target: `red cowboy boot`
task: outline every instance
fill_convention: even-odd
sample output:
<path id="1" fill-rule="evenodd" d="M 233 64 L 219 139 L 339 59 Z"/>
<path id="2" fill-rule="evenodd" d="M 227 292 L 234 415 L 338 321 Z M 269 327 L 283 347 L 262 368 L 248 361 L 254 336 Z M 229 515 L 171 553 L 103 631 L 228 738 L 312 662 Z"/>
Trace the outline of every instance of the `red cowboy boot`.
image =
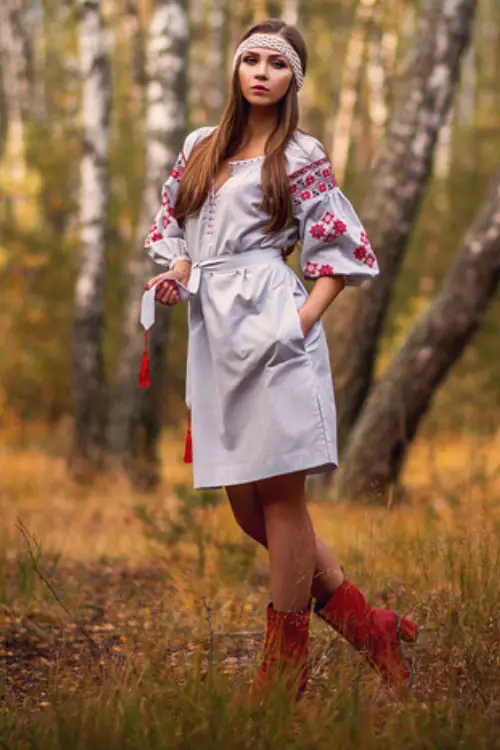
<path id="1" fill-rule="evenodd" d="M 308 664 L 307 659 L 308 649 L 311 598 L 306 608 L 299 611 L 276 611 L 270 601 L 267 607 L 267 626 L 264 647 L 264 653 L 260 668 L 251 689 L 251 702 L 255 702 L 263 696 L 268 689 L 272 690 L 274 682 L 281 674 L 286 674 L 285 681 L 288 690 L 298 701 L 306 688 L 308 680 Z"/>
<path id="2" fill-rule="evenodd" d="M 409 660 L 404 657 L 401 650 L 401 641 L 416 642 L 418 635 L 418 625 L 407 618 L 401 617 L 394 611 L 372 608 L 364 596 L 346 577 L 323 607 L 320 602 L 316 602 L 314 612 L 342 635 L 354 648 L 365 653 L 369 663 L 379 671 L 384 679 L 394 685 L 410 685 L 413 675 Z"/>

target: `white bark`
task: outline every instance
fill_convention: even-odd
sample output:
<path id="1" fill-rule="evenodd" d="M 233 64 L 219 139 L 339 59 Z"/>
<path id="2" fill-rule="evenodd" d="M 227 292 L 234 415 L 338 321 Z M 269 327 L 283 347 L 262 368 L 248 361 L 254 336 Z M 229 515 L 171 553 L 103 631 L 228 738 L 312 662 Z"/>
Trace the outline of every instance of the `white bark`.
<path id="1" fill-rule="evenodd" d="M 283 0 L 283 11 L 282 15 L 283 21 L 287 24 L 296 26 L 298 22 L 299 10 L 299 0 Z"/>
<path id="2" fill-rule="evenodd" d="M 371 132 L 372 164 L 375 164 L 378 158 L 385 132 L 389 114 L 386 96 L 386 72 L 384 68 L 383 51 L 383 33 L 380 29 L 375 37 L 368 40 L 368 55 L 366 71 L 369 92 L 368 97 L 368 109 L 370 121 Z"/>
<path id="3" fill-rule="evenodd" d="M 458 100 L 458 112 L 459 120 L 465 125 L 470 127 L 473 125 L 476 113 L 476 107 L 478 84 L 477 80 L 476 57 L 475 47 L 472 43 L 464 59 L 462 76 Z"/>
<path id="4" fill-rule="evenodd" d="M 413 325 L 404 342 L 375 386 L 354 429 L 338 478 L 343 494 L 359 501 L 367 495 L 377 502 L 385 502 L 389 485 L 397 481 L 408 450 L 439 386 L 461 355 L 480 325 L 487 310 L 497 292 L 500 280 L 500 169 L 492 179 L 488 193 L 475 221 L 461 243 L 455 261 L 438 294 Z"/>
<path id="5" fill-rule="evenodd" d="M 434 164 L 434 176 L 445 182 L 449 177 L 451 168 L 453 127 L 455 107 L 451 107 L 444 122 L 439 134 L 436 149 Z"/>
<path id="6" fill-rule="evenodd" d="M 358 415 L 371 382 L 378 343 L 391 295 L 430 173 L 439 130 L 450 108 L 459 74 L 461 60 L 470 38 L 477 0 L 423 0 L 418 30 L 408 63 L 407 73 L 399 82 L 394 110 L 382 153 L 367 189 L 367 198 L 360 212 L 369 237 L 378 254 L 382 273 L 370 284 L 351 293 L 349 289 L 336 301 L 329 331 L 335 342 L 335 360 L 332 364 L 336 386 L 339 441 L 341 447 Z"/>
<path id="7" fill-rule="evenodd" d="M 225 64 L 224 45 L 223 43 L 227 9 L 227 0 L 211 0 L 210 23 L 211 63 L 209 67 L 211 74 L 211 79 L 208 83 L 208 101 L 210 113 L 210 122 L 217 122 L 222 111 L 225 98 L 226 85 Z"/>
<path id="8" fill-rule="evenodd" d="M 73 374 L 75 400 L 75 456 L 92 461 L 92 451 L 98 441 L 102 393 L 102 335 L 105 295 L 106 244 L 105 239 L 109 191 L 108 180 L 108 160 L 110 85 L 108 58 L 104 44 L 100 0 L 80 0 L 79 47 L 82 84 L 82 126 L 83 154 L 80 167 L 80 217 L 81 251 L 75 293 Z"/>
<path id="9" fill-rule="evenodd" d="M 146 81 L 145 74 L 145 66 L 144 53 L 142 41 L 142 32 L 139 14 L 138 0 L 126 0 L 123 15 L 124 37 L 124 41 L 128 46 L 130 50 L 131 62 L 135 92 L 134 98 L 139 102 L 142 98 L 143 87 Z"/>
<path id="10" fill-rule="evenodd" d="M 373 16 L 376 0 L 359 0 L 359 4 L 356 10 L 351 35 L 347 47 L 342 84 L 335 124 L 331 152 L 337 181 L 342 184 L 344 180 L 347 167 L 351 141 L 355 108 L 356 106 L 365 51 L 367 27 Z"/>
<path id="11" fill-rule="evenodd" d="M 146 158 L 140 218 L 137 230 L 136 245 L 129 264 L 129 291 L 123 311 L 122 346 L 118 364 L 115 394 L 109 430 L 110 447 L 116 452 L 137 452 L 137 429 L 141 415 L 143 392 L 137 386 L 137 375 L 144 342 L 138 325 L 141 291 L 147 278 L 157 272 L 143 248 L 143 243 L 159 204 L 161 187 L 173 165 L 184 136 L 186 121 L 186 75 L 189 34 L 187 6 L 185 0 L 156 0 L 150 23 L 146 48 Z M 166 332 L 160 326 L 169 318 L 161 317 L 154 330 L 156 356 L 152 360 L 152 385 L 146 397 L 149 409 L 148 426 L 154 434 L 150 438 L 150 443 L 155 443 L 161 415 L 161 406 L 156 399 L 161 378 L 160 360 Z M 155 445 L 150 445 L 154 460 Z"/>
<path id="12" fill-rule="evenodd" d="M 6 139 L 7 139 L 6 149 L 11 158 L 11 173 L 14 180 L 20 184 L 25 178 L 27 170 L 24 128 L 24 123 L 28 114 L 28 103 L 30 99 L 29 70 L 26 60 L 21 33 L 23 26 L 20 16 L 21 8 L 19 0 L 1 0 L 0 5 L 0 63 L 7 115 Z"/>

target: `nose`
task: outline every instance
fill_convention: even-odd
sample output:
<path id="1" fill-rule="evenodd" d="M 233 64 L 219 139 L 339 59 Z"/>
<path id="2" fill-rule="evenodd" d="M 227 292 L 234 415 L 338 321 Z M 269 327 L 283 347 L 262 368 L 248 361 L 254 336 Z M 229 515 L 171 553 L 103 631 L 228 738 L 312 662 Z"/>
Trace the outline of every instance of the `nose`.
<path id="1" fill-rule="evenodd" d="M 260 79 L 264 78 L 265 80 L 267 77 L 267 62 L 263 60 L 261 62 L 260 60 L 256 73 L 256 77 Z"/>

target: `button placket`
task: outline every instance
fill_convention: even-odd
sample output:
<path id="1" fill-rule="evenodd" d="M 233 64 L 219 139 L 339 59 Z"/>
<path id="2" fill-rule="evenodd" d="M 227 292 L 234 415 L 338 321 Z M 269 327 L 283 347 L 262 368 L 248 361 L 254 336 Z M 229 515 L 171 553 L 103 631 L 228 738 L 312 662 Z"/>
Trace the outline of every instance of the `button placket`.
<path id="1" fill-rule="evenodd" d="M 208 248 L 210 252 L 213 248 L 213 243 L 212 238 L 214 234 L 214 229 L 219 191 L 215 192 L 215 178 L 212 178 L 212 182 L 208 197 L 208 203 L 207 222 L 206 235 L 209 239 Z"/>

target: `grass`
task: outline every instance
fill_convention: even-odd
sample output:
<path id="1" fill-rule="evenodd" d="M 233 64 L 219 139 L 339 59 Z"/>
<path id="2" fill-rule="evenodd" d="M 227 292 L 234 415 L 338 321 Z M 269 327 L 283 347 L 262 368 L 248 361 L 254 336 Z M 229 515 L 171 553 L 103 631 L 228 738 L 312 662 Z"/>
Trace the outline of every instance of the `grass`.
<path id="1" fill-rule="evenodd" d="M 192 493 L 189 488 L 190 469 L 180 462 L 182 446 L 171 433 L 164 442 L 164 488 L 154 496 L 137 496 L 120 477 L 107 477 L 86 488 L 69 483 L 63 460 L 37 451 L 2 449 L 0 503 L 1 533 L 0 558 L 0 748 L 53 750 L 195 748 L 339 748 L 343 750 L 500 748 L 500 512 L 499 439 L 458 435 L 422 439 L 414 448 L 404 476 L 409 498 L 407 505 L 388 508 L 346 507 L 324 497 L 311 498 L 310 509 L 315 526 L 336 551 L 350 578 L 359 584 L 373 602 L 415 617 L 424 628 L 420 641 L 413 650 L 417 671 L 413 688 L 404 696 L 395 696 L 348 646 L 316 618 L 312 622 L 310 687 L 300 703 L 290 708 L 278 694 L 261 710 L 229 705 L 232 695 L 250 685 L 260 654 L 269 588 L 267 553 L 245 538 L 234 522 L 223 494 Z"/>

